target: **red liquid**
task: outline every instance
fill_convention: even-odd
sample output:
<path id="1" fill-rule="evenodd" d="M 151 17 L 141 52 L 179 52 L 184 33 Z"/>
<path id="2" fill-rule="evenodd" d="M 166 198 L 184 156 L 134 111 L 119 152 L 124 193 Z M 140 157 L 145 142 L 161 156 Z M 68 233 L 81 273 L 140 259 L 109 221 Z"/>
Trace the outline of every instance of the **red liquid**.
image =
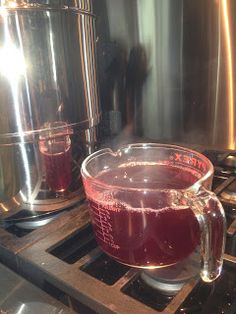
<path id="1" fill-rule="evenodd" d="M 66 152 L 53 153 L 51 154 L 47 153 L 43 153 L 46 175 L 46 180 L 48 184 L 51 189 L 52 190 L 56 192 L 62 192 L 66 190 L 69 186 L 71 182 L 71 160 L 72 162 L 71 153 L 71 148 L 69 147 Z"/>
<path id="2" fill-rule="evenodd" d="M 118 192 L 114 195 L 117 201 L 113 202 L 108 190 L 102 192 L 95 188 L 88 179 L 84 182 L 86 193 L 91 205 L 91 217 L 97 241 L 104 251 L 121 262 L 132 266 L 141 267 L 159 267 L 173 264 L 185 258 L 192 253 L 200 243 L 200 234 L 199 225 L 191 209 L 187 207 L 186 208 L 176 209 L 172 204 L 172 197 L 168 191 L 147 190 L 145 195 L 143 188 L 162 189 L 182 189 L 190 186 L 197 181 L 196 175 L 188 170 L 182 169 L 175 167 L 163 165 L 138 165 L 131 167 L 124 167 L 102 173 L 96 177 L 97 180 L 114 185 L 125 187 L 131 187 L 135 189 L 131 191 L 126 190 Z M 137 189 L 142 187 L 142 191 Z"/>

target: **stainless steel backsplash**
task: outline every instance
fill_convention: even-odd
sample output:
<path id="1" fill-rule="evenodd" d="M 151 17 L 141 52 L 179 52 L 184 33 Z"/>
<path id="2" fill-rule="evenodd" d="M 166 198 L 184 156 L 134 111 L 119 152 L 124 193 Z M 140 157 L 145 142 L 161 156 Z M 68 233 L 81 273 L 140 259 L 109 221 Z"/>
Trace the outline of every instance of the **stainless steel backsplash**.
<path id="1" fill-rule="evenodd" d="M 236 21 L 235 17 L 236 7 L 236 2 L 232 0 L 129 0 L 100 0 L 95 2 L 95 13 L 97 17 L 97 25 L 99 60 L 99 69 L 102 105 L 104 113 L 103 122 L 107 129 L 107 134 L 120 135 L 134 134 L 161 141 L 171 141 L 206 145 L 216 147 L 235 148 L 236 109 L 235 104 L 235 73 Z"/>

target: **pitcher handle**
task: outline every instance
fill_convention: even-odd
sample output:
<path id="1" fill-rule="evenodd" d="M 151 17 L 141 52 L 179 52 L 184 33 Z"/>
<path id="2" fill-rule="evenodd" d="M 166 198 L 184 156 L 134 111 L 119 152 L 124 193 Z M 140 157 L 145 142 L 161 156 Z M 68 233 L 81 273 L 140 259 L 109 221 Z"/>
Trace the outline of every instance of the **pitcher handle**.
<path id="1" fill-rule="evenodd" d="M 203 187 L 199 187 L 198 193 L 189 192 L 185 192 L 182 202 L 190 207 L 194 213 L 198 221 L 200 227 L 201 237 L 201 245 L 200 249 L 201 259 L 201 269 L 200 276 L 204 282 L 211 282 L 215 280 L 220 274 L 222 269 L 223 263 L 223 258 L 225 246 L 226 224 L 225 215 L 224 210 L 220 202 L 217 197 L 214 193 L 209 191 Z"/>

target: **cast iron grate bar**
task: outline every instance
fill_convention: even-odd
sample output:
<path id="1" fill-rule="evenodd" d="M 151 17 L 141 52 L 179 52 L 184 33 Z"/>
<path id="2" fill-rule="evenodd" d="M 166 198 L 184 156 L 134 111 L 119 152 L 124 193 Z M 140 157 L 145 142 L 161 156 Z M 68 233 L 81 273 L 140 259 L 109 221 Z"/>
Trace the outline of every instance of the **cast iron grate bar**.
<path id="1" fill-rule="evenodd" d="M 77 313 L 82 314 L 80 313 L 93 314 L 97 314 L 96 312 L 84 305 L 75 299 L 73 297 L 69 296 L 60 289 L 54 286 L 53 284 L 46 281 L 44 283 L 43 290 L 54 298 L 56 299 L 68 307 L 72 309 Z"/>
<path id="2" fill-rule="evenodd" d="M 108 285 L 112 285 L 116 283 L 120 278 L 124 276 L 126 272 L 131 268 L 127 266 L 119 263 L 112 259 L 107 255 L 103 253 L 99 256 L 99 257 L 92 261 L 82 266 L 80 269 L 91 276 L 107 284 Z"/>
<path id="3" fill-rule="evenodd" d="M 140 275 L 139 275 L 135 278 L 125 286 L 122 288 L 122 292 L 127 295 L 154 309 L 155 310 L 159 311 L 163 311 L 168 305 L 170 303 L 174 296 L 170 296 L 164 295 L 159 292 L 155 289 L 149 286 L 141 279 Z"/>
<path id="4" fill-rule="evenodd" d="M 236 257 L 236 235 L 231 237 L 230 238 L 227 234 L 226 248 L 225 246 L 225 253 L 230 255 Z"/>
<path id="5" fill-rule="evenodd" d="M 214 176 L 212 185 L 212 189 L 213 191 L 223 183 L 227 178 Z"/>
<path id="6" fill-rule="evenodd" d="M 235 217 L 228 216 L 226 211 L 227 218 L 226 221 L 227 230 L 228 229 L 235 219 Z"/>
<path id="7" fill-rule="evenodd" d="M 67 239 L 57 246 L 52 249 L 49 249 L 48 252 L 54 256 L 55 256 L 60 259 L 69 264 L 73 264 L 76 262 L 95 248 L 97 247 L 97 244 L 92 230 L 92 226 L 90 224 L 85 226 L 81 229 L 77 231 Z"/>
<path id="8" fill-rule="evenodd" d="M 235 218 L 229 226 L 228 225 L 227 232 L 226 245 L 225 249 L 225 253 L 232 256 L 236 257 L 236 220 Z"/>
<path id="9" fill-rule="evenodd" d="M 231 224 L 230 223 L 236 218 L 236 205 L 234 205 L 224 202 L 221 198 L 221 202 L 225 211 L 227 219 L 227 223 Z"/>

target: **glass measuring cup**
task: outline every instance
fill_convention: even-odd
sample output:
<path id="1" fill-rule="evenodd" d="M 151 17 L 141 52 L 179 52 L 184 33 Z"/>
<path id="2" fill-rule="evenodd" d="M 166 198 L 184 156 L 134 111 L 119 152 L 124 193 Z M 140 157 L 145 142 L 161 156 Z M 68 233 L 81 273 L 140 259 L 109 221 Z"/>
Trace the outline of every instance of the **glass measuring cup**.
<path id="1" fill-rule="evenodd" d="M 87 157 L 82 164 L 81 171 L 86 195 L 90 205 L 90 214 L 97 242 L 104 251 L 118 261 L 133 267 L 148 269 L 160 268 L 173 265 L 185 259 L 200 247 L 201 267 L 200 275 L 204 281 L 211 282 L 219 276 L 222 268 L 225 239 L 225 215 L 221 204 L 214 193 L 210 192 L 213 175 L 213 166 L 207 158 L 199 153 L 189 149 L 173 145 L 138 143 L 121 147 L 118 151 L 114 152 L 110 149 L 103 149 Z"/>
<path id="2" fill-rule="evenodd" d="M 64 192 L 69 186 L 71 182 L 72 176 L 72 161 L 71 142 L 70 135 L 72 132 L 67 123 L 62 121 L 56 121 L 54 122 L 50 122 L 44 125 L 45 128 L 40 135 L 39 142 L 39 149 L 43 158 L 45 169 L 46 180 L 48 185 L 52 191 L 57 192 Z"/>

